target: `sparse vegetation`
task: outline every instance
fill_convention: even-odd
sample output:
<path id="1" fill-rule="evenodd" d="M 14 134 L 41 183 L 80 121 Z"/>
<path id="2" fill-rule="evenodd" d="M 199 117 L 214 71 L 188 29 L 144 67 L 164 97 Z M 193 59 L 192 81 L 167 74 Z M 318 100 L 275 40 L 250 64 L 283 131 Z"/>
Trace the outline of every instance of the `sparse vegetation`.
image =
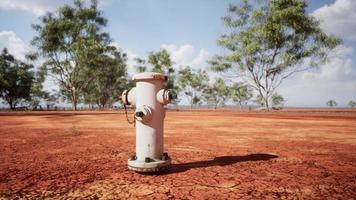
<path id="1" fill-rule="evenodd" d="M 241 82 L 237 82 L 239 83 L 234 83 L 229 89 L 229 95 L 232 101 L 238 103 L 238 104 L 240 108 L 244 105 L 246 105 L 248 101 L 252 98 L 252 91 L 250 87 Z"/>
<path id="2" fill-rule="evenodd" d="M 348 103 L 348 106 L 351 108 L 355 108 L 356 106 L 356 102 L 352 100 L 351 99 Z"/>
<path id="3" fill-rule="evenodd" d="M 281 109 L 284 105 L 285 100 L 284 99 L 280 94 L 276 93 L 274 93 L 271 98 L 272 106 L 272 108 L 277 109 Z"/>
<path id="4" fill-rule="evenodd" d="M 337 105 L 337 102 L 334 100 L 330 100 L 326 102 L 326 105 L 331 108 L 334 107 L 338 106 Z"/>
<path id="5" fill-rule="evenodd" d="M 75 125 L 72 125 L 68 130 L 69 134 L 72 136 L 78 136 L 80 133 L 78 129 L 77 129 Z"/>
<path id="6" fill-rule="evenodd" d="M 208 74 L 204 71 L 200 70 L 196 71 L 192 70 L 190 67 L 186 67 L 178 71 L 178 84 L 180 88 L 181 91 L 187 99 L 190 104 L 190 105 L 192 109 L 194 105 L 198 105 L 202 103 L 204 99 L 203 100 L 203 95 L 208 84 L 209 79 Z"/>
<path id="7" fill-rule="evenodd" d="M 290 0 L 261 1 L 259 5 L 243 0 L 240 5 L 231 4 L 228 8 L 228 14 L 222 18 L 224 24 L 230 31 L 220 36 L 217 44 L 225 50 L 226 54 L 216 56 L 209 61 L 210 69 L 223 74 L 216 75 L 215 81 L 210 82 L 209 72 L 204 69 L 196 70 L 189 66 L 176 66 L 167 50 L 163 49 L 149 52 L 147 58 L 135 58 L 137 72 L 149 71 L 163 73 L 169 76 L 166 88 L 170 90 L 174 98 L 172 103 L 177 104 L 185 97 L 192 108 L 199 105 L 206 105 L 215 107 L 222 106 L 228 103 L 234 103 L 241 107 L 253 101 L 267 110 L 271 108 L 283 108 L 285 99 L 277 93 L 277 89 L 283 81 L 295 73 L 307 70 L 326 62 L 328 57 L 328 52 L 341 43 L 339 38 L 328 35 L 322 31 L 317 20 L 311 15 L 306 12 L 307 4 L 305 0 L 296 1 Z M 128 56 L 120 49 L 116 48 L 109 34 L 103 30 L 109 22 L 98 7 L 98 0 L 92 0 L 86 3 L 80 0 L 73 0 L 74 4 L 65 5 L 53 12 L 49 12 L 40 18 L 40 23 L 31 25 L 36 33 L 31 43 L 34 51 L 27 54 L 28 61 L 43 61 L 36 72 L 33 65 L 18 60 L 8 53 L 6 49 L 2 52 L 0 67 L 0 96 L 14 109 L 20 102 L 24 102 L 35 110 L 44 103 L 48 109 L 56 103 L 63 101 L 72 103 L 73 110 L 77 110 L 78 103 L 83 103 L 91 107 L 108 108 L 113 106 L 124 89 L 132 87 L 134 83 L 128 79 L 127 66 Z M 54 78 L 59 87 L 59 91 L 47 92 L 43 90 L 43 83 L 48 76 Z M 352 108 L 356 107 L 356 102 L 350 101 L 347 105 Z M 327 102 L 328 107 L 335 107 L 337 102 Z M 227 73 L 234 81 L 228 80 Z"/>
<path id="8" fill-rule="evenodd" d="M 14 110 L 18 104 L 22 101 L 27 101 L 31 100 L 31 89 L 33 85 L 35 77 L 33 70 L 33 65 L 25 63 L 17 59 L 7 51 L 6 47 L 2 52 L 0 56 L 0 97 L 4 99 L 9 105 L 10 109 Z"/>
<path id="9" fill-rule="evenodd" d="M 111 40 L 109 34 L 101 31 L 107 25 L 107 19 L 104 18 L 102 13 L 97 6 L 97 1 L 91 1 L 90 7 L 85 7 L 82 1 L 74 1 L 74 6 L 66 5 L 58 9 L 57 12 L 47 14 L 41 18 L 41 23 L 32 25 L 37 34 L 32 41 L 33 46 L 37 47 L 37 51 L 33 54 L 40 57 L 45 60 L 42 66 L 42 70 L 48 73 L 55 78 L 60 87 L 62 95 L 66 96 L 72 103 L 73 110 L 77 110 L 77 105 L 85 90 L 86 93 L 85 98 L 88 102 L 88 96 L 94 95 L 95 100 L 101 105 L 106 105 L 109 99 L 107 96 L 108 92 L 102 89 L 110 84 L 109 90 L 120 81 L 120 78 L 125 76 L 125 55 L 121 54 L 115 47 L 111 45 Z M 106 77 L 105 80 L 99 79 L 108 75 L 107 71 L 116 77 Z M 119 68 L 119 73 L 112 73 L 116 67 Z"/>
<path id="10" fill-rule="evenodd" d="M 208 85 L 205 89 L 203 97 L 207 103 L 208 105 L 212 105 L 215 109 L 219 106 L 224 106 L 229 96 L 229 88 L 226 84 L 224 80 L 221 78 L 217 78 L 213 84 L 212 85 Z"/>
<path id="11" fill-rule="evenodd" d="M 322 31 L 317 20 L 306 12 L 307 2 L 303 0 L 298 1 L 289 0 L 262 1 L 258 4 L 254 4 L 249 1 L 245 0 L 239 6 L 231 4 L 228 9 L 228 14 L 223 18 L 223 22 L 230 32 L 222 35 L 217 41 L 218 45 L 225 49 L 228 53 L 216 56 L 210 61 L 213 71 L 226 72 L 229 77 L 233 76 L 237 78 L 242 78 L 244 82 L 254 89 L 258 96 L 260 102 L 268 111 L 270 108 L 272 97 L 283 81 L 295 73 L 307 70 L 323 63 L 327 60 L 328 52 L 341 43 L 341 39 L 328 35 Z M 304 63 L 308 60 L 308 64 Z"/>

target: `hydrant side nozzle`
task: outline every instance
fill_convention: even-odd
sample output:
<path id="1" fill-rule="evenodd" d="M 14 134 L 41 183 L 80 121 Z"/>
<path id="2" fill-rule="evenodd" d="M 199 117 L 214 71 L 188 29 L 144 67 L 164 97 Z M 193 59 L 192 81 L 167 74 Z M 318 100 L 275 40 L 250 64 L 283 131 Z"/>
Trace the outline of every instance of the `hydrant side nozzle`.
<path id="1" fill-rule="evenodd" d="M 125 106 L 126 105 L 130 105 L 135 106 L 136 104 L 136 87 L 126 90 L 125 89 L 121 96 L 121 99 Z"/>
<path id="2" fill-rule="evenodd" d="M 160 89 L 162 90 L 159 90 L 156 96 L 157 101 L 162 104 L 165 105 L 171 102 L 172 98 L 172 95 L 170 91 L 165 89 Z"/>
<path id="3" fill-rule="evenodd" d="M 135 116 L 138 117 L 143 117 L 144 115 L 145 114 L 141 111 L 139 111 L 135 113 Z"/>
<path id="4" fill-rule="evenodd" d="M 122 101 L 124 105 L 130 105 L 130 103 L 128 101 L 127 94 L 129 90 L 124 90 L 121 96 L 121 101 Z"/>

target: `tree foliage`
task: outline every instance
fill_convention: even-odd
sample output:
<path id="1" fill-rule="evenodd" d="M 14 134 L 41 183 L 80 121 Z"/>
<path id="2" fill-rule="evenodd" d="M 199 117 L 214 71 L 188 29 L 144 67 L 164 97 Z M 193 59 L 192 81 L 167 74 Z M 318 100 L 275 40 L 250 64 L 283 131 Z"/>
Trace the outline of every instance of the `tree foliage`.
<path id="1" fill-rule="evenodd" d="M 356 107 L 356 102 L 352 100 L 351 99 L 348 103 L 348 106 L 352 108 Z"/>
<path id="2" fill-rule="evenodd" d="M 209 79 L 207 72 L 202 70 L 195 71 L 193 70 L 188 66 L 184 68 L 183 68 L 178 71 L 178 79 L 177 83 L 180 89 L 180 90 L 185 96 L 190 104 L 191 108 L 195 105 L 201 104 L 203 100 L 202 96 L 203 92 L 208 85 Z"/>
<path id="3" fill-rule="evenodd" d="M 58 81 L 62 94 L 66 96 L 73 103 L 73 109 L 76 109 L 79 98 L 83 92 L 96 77 L 96 73 L 105 67 L 105 58 L 116 49 L 110 45 L 111 41 L 107 33 L 102 32 L 102 28 L 106 26 L 107 20 L 102 16 L 102 12 L 97 9 L 97 1 L 92 0 L 90 7 L 85 7 L 82 1 L 76 0 L 74 6 L 66 5 L 60 8 L 54 13 L 48 13 L 41 18 L 41 24 L 36 24 L 32 26 L 37 33 L 31 43 L 38 48 L 38 54 L 43 57 L 45 61 L 42 67 Z"/>
<path id="4" fill-rule="evenodd" d="M 24 100 L 31 100 L 31 89 L 33 85 L 34 81 L 34 77 L 33 66 L 16 59 L 13 55 L 9 54 L 8 49 L 4 48 L 0 56 L 0 97 L 4 99 L 9 105 L 11 109 L 15 109 L 18 103 Z"/>
<path id="5" fill-rule="evenodd" d="M 333 36 L 329 36 L 322 31 L 317 20 L 306 12 L 307 4 L 305 0 L 272 0 L 260 1 L 260 4 L 250 4 L 250 1 L 244 0 L 240 6 L 232 5 L 229 6 L 227 16 L 223 17 L 223 21 L 230 31 L 220 37 L 217 41 L 218 45 L 228 50 L 228 54 L 216 56 L 210 61 L 213 70 L 217 71 L 226 72 L 240 78 L 252 87 L 262 99 L 264 106 L 268 109 L 270 108 L 271 98 L 275 91 L 282 81 L 297 72 L 303 71 L 319 65 L 327 60 L 328 52 L 341 43 L 340 39 Z"/>
<path id="6" fill-rule="evenodd" d="M 252 97 L 252 92 L 249 86 L 241 82 L 237 82 L 239 83 L 234 83 L 229 89 L 229 95 L 232 101 L 238 103 L 239 106 L 242 107 L 242 105 L 247 104 L 247 103 Z"/>
<path id="7" fill-rule="evenodd" d="M 44 89 L 43 84 L 46 78 L 46 71 L 42 70 L 44 69 L 40 69 L 34 72 L 34 77 L 33 82 L 30 93 L 30 98 L 29 102 L 33 110 L 34 109 L 35 110 L 40 106 L 41 100 L 46 99 L 49 95 L 50 94 L 46 91 L 44 91 Z M 37 56 L 32 54 L 27 54 L 26 57 L 28 61 L 35 61 L 37 58 Z"/>
<path id="8" fill-rule="evenodd" d="M 275 93 L 274 93 L 271 98 L 272 106 L 274 108 L 278 109 L 283 107 L 284 105 L 285 100 L 284 100 L 283 96 L 279 95 L 281 94 Z"/>
<path id="9" fill-rule="evenodd" d="M 331 108 L 334 107 L 338 106 L 337 105 L 337 102 L 334 100 L 330 100 L 326 102 L 326 105 Z"/>
<path id="10" fill-rule="evenodd" d="M 204 95 L 203 96 L 208 105 L 213 105 L 215 109 L 220 105 L 220 106 L 224 106 L 229 97 L 229 88 L 226 84 L 223 78 L 217 78 L 213 84 L 207 86 L 204 91 Z"/>
<path id="11" fill-rule="evenodd" d="M 103 55 L 102 65 L 96 73 L 95 78 L 92 82 L 89 83 L 88 87 L 84 89 L 84 95 L 83 93 L 84 102 L 91 105 L 95 104 L 102 108 L 106 107 L 110 107 L 116 101 L 118 97 L 126 87 L 128 85 L 126 77 L 127 76 L 126 69 L 126 55 L 115 51 L 112 56 Z"/>

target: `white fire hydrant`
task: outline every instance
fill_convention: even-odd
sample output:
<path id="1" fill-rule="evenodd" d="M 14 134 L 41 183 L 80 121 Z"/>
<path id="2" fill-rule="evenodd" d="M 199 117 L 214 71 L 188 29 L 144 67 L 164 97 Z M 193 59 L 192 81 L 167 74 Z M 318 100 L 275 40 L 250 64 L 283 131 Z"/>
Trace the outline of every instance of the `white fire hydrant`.
<path id="1" fill-rule="evenodd" d="M 155 172 L 167 169 L 171 163 L 171 159 L 166 152 L 164 154 L 163 143 L 163 123 L 165 115 L 165 110 L 164 106 L 170 102 L 172 97 L 169 91 L 164 88 L 164 84 L 167 80 L 167 76 L 159 73 L 147 72 L 143 73 L 140 73 L 133 76 L 133 80 L 136 84 L 136 87 L 124 91 L 121 98 L 125 105 L 131 105 L 135 107 L 136 137 L 136 152 L 128 161 L 128 168 L 135 171 L 142 172 Z"/>

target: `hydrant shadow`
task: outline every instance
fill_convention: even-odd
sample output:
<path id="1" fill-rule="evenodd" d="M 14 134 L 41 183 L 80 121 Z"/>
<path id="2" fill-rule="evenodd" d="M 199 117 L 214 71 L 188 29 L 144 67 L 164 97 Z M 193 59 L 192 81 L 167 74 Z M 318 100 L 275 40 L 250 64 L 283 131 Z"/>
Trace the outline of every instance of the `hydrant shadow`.
<path id="1" fill-rule="evenodd" d="M 209 167 L 214 166 L 224 166 L 233 164 L 241 162 L 254 161 L 260 161 L 273 159 L 279 157 L 277 156 L 278 155 L 258 153 L 260 154 L 253 154 L 242 156 L 226 156 L 216 157 L 212 160 L 199 161 L 187 163 L 176 164 L 172 164 L 169 170 L 165 171 L 160 174 L 165 174 L 178 173 L 186 171 L 190 169 L 201 168 Z"/>

